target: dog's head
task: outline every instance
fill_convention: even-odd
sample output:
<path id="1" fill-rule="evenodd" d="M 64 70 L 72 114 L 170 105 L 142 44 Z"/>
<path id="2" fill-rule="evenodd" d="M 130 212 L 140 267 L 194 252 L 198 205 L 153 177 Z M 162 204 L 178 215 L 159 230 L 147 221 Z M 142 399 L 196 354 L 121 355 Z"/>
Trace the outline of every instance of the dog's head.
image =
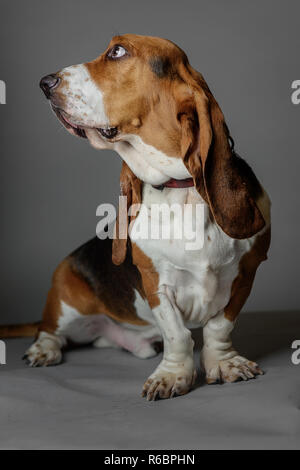
<path id="1" fill-rule="evenodd" d="M 136 199 L 139 198 L 138 183 L 143 181 L 156 185 L 162 184 L 171 178 L 182 179 L 192 176 L 197 189 L 209 206 L 216 221 L 226 234 L 234 238 L 249 238 L 263 228 L 265 222 L 255 202 L 261 189 L 254 175 L 245 162 L 237 157 L 232 148 L 232 141 L 221 110 L 200 73 L 191 67 L 185 54 L 178 46 L 164 39 L 126 34 L 112 39 L 106 51 L 93 61 L 65 68 L 57 73 L 44 77 L 40 84 L 58 118 L 71 134 L 88 138 L 93 147 L 115 149 L 125 161 L 121 177 L 121 183 L 126 194 L 135 189 Z"/>

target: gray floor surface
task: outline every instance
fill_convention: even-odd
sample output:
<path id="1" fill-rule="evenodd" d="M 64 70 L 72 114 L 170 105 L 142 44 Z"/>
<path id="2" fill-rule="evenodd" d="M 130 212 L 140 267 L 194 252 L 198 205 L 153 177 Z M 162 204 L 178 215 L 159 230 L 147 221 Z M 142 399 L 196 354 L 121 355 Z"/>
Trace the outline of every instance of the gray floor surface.
<path id="1" fill-rule="evenodd" d="M 88 346 L 66 352 L 63 364 L 55 367 L 29 369 L 20 359 L 31 339 L 15 339 L 7 341 L 7 364 L 0 367 L 0 448 L 5 449 L 263 449 L 300 449 L 300 365 L 293 365 L 291 360 L 293 340 L 300 339 L 300 311 L 241 314 L 234 336 L 235 345 L 241 354 L 257 361 L 267 374 L 249 382 L 206 386 L 201 376 L 190 394 L 170 400 L 148 402 L 140 396 L 143 382 L 154 369 L 160 358 L 140 360 L 123 351 L 110 349 L 98 350 Z M 198 344 L 196 359 L 199 363 L 201 330 L 195 333 Z"/>

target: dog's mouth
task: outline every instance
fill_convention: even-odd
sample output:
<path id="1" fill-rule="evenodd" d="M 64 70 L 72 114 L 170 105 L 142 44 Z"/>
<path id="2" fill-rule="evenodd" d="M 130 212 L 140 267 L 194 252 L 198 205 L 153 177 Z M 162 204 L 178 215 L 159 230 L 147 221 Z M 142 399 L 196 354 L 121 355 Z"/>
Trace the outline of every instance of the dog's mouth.
<path id="1" fill-rule="evenodd" d="M 84 128 L 81 127 L 76 124 L 73 123 L 69 117 L 64 111 L 57 107 L 52 105 L 52 108 L 59 120 L 63 125 L 66 129 L 78 137 L 87 138 Z"/>
<path id="2" fill-rule="evenodd" d="M 72 119 L 65 111 L 51 103 L 52 108 L 59 120 L 68 131 L 72 134 L 83 138 L 87 138 L 86 134 L 85 129 L 96 129 L 99 134 L 106 140 L 111 140 L 118 135 L 118 128 L 114 127 L 96 128 L 86 126 L 86 127 L 81 126 L 72 122 Z"/>

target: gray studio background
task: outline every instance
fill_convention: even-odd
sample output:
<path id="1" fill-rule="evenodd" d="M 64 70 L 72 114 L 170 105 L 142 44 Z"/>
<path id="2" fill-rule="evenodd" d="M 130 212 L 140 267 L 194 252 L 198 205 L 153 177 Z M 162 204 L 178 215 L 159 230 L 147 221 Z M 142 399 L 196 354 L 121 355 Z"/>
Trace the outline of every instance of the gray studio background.
<path id="1" fill-rule="evenodd" d="M 244 310 L 290 310 L 299 308 L 299 174 L 300 170 L 299 145 L 300 106 L 291 104 L 291 82 L 300 78 L 299 61 L 299 24 L 300 4 L 295 1 L 191 1 L 151 1 L 53 0 L 49 3 L 38 0 L 15 1 L 0 1 L 0 37 L 1 45 L 0 78 L 7 83 L 7 105 L 0 105 L 1 199 L 1 323 L 39 320 L 54 268 L 65 255 L 94 235 L 97 221 L 95 210 L 102 201 L 116 203 L 119 191 L 120 158 L 110 151 L 95 151 L 83 140 L 72 137 L 62 128 L 52 113 L 38 86 L 39 78 L 65 66 L 91 60 L 102 52 L 113 34 L 128 32 L 165 37 L 175 42 L 186 51 L 193 66 L 202 72 L 224 112 L 238 151 L 251 165 L 269 193 L 273 203 L 273 238 L 269 261 L 260 267 L 251 297 Z"/>

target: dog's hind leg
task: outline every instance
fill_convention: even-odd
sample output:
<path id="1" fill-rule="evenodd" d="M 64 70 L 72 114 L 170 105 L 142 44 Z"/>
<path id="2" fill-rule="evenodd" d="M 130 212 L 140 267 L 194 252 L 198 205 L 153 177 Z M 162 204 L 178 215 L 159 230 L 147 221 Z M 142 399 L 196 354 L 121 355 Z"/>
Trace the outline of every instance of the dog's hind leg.
<path id="1" fill-rule="evenodd" d="M 162 340 L 160 332 L 156 327 L 152 326 L 143 327 L 139 329 L 135 329 L 125 326 L 114 321 L 105 315 L 102 315 L 102 327 L 101 336 L 94 341 L 94 346 L 98 348 L 105 348 L 109 347 L 118 348 L 122 348 L 130 352 L 137 357 L 143 359 L 153 357 L 162 351 Z"/>
<path id="2" fill-rule="evenodd" d="M 58 323 L 58 319 L 61 313 L 61 308 L 58 295 L 58 290 L 55 281 L 55 276 L 54 274 L 53 285 L 50 291 L 49 291 L 43 315 L 43 320 L 40 325 L 36 338 L 32 345 L 28 348 L 23 357 L 23 358 L 30 367 L 57 365 L 62 361 L 62 349 L 67 343 L 66 338 L 62 335 L 56 333 Z"/>
<path id="3" fill-rule="evenodd" d="M 84 344 L 93 343 L 97 347 L 117 347 L 125 349 L 140 358 L 147 358 L 156 355 L 160 349 L 161 336 L 157 328 L 150 325 L 132 325 L 125 320 L 111 317 L 114 313 L 113 309 L 108 310 L 105 305 L 79 273 L 70 267 L 70 259 L 66 259 L 58 267 L 54 274 L 51 290 L 49 292 L 41 323 L 35 341 L 25 353 L 24 358 L 30 366 L 46 366 L 59 364 L 62 360 L 62 350 L 67 343 Z M 105 286 L 101 284 L 99 288 L 104 296 L 111 298 L 111 293 L 105 290 Z"/>

